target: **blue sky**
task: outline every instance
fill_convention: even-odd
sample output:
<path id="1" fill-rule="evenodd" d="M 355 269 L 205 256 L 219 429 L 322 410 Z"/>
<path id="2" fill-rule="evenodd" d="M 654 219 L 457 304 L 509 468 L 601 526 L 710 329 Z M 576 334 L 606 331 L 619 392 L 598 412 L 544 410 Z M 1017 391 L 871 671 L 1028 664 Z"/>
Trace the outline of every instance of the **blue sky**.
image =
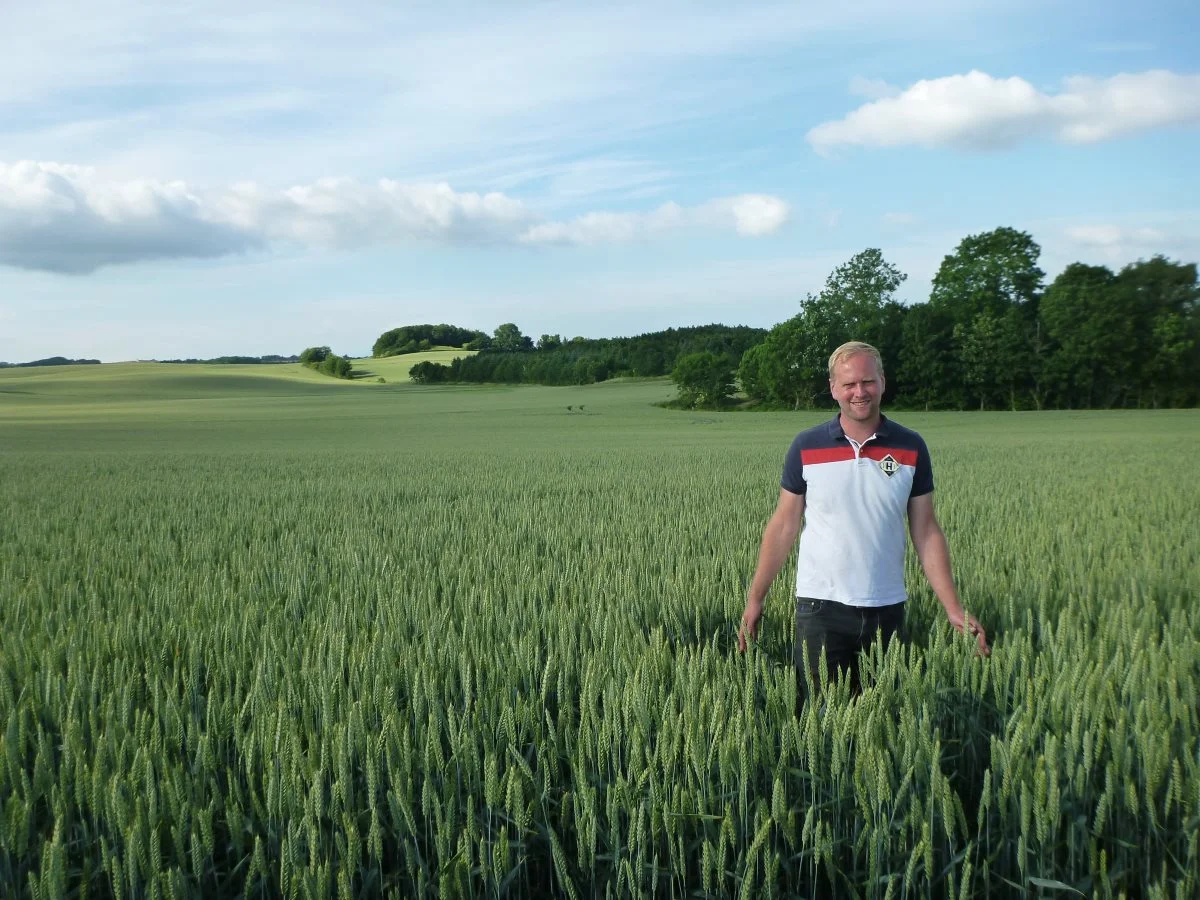
<path id="1" fill-rule="evenodd" d="M 1194 46 L 1200 15 L 1195 4 L 1089 2 L 762 4 L 374 3 L 46 2 L 2 5 L 0 37 L 0 360 L 21 361 L 56 354 L 112 360 L 297 352 L 313 344 L 363 356 L 382 331 L 404 324 L 446 322 L 490 331 L 511 320 L 529 334 L 612 336 L 711 322 L 768 327 L 791 316 L 834 267 L 865 247 L 877 247 L 909 276 L 900 298 L 923 302 L 939 262 L 966 235 L 1005 225 L 1028 230 L 1041 246 L 1048 279 L 1074 260 L 1118 266 L 1155 253 L 1200 262 L 1200 56 Z"/>

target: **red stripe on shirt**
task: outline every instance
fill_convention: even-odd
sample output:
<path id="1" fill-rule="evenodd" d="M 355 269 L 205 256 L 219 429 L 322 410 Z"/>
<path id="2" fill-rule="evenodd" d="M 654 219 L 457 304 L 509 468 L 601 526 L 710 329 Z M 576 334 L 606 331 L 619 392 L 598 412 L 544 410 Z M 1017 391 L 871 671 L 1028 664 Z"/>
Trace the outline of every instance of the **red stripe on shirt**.
<path id="1" fill-rule="evenodd" d="M 807 466 L 825 463 L 830 463 L 851 460 L 855 458 L 853 448 L 847 445 L 830 448 L 806 449 L 801 449 L 801 462 L 803 466 Z"/>
<path id="2" fill-rule="evenodd" d="M 803 466 L 848 461 L 855 459 L 853 447 L 847 445 L 829 448 L 809 449 L 801 449 L 801 462 Z M 915 449 L 901 449 L 869 444 L 860 451 L 863 458 L 880 461 L 890 454 L 899 464 L 915 467 L 917 463 L 918 453 Z"/>

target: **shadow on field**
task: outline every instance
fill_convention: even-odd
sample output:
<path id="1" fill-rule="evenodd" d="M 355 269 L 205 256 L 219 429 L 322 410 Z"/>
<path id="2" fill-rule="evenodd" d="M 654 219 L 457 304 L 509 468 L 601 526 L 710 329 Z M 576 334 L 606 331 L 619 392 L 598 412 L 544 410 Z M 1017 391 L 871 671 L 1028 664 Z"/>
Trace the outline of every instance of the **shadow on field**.
<path id="1" fill-rule="evenodd" d="M 941 769 L 962 801 L 967 823 L 975 824 L 983 788 L 983 773 L 991 767 L 991 738 L 1004 732 L 1004 719 L 990 699 L 978 695 L 964 688 L 947 686 L 937 690 L 933 726 L 941 731 Z"/>

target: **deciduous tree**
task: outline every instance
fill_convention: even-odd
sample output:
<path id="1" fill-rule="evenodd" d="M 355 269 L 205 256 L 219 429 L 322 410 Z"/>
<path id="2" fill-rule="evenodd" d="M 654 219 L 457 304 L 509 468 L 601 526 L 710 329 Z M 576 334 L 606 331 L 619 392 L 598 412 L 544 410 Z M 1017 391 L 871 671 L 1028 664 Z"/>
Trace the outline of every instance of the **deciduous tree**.
<path id="1" fill-rule="evenodd" d="M 679 401 L 684 405 L 694 407 L 718 407 L 733 394 L 734 376 L 734 366 L 728 358 L 709 351 L 703 351 L 680 356 L 670 376 L 679 389 Z"/>
<path id="2" fill-rule="evenodd" d="M 491 342 L 490 349 L 501 352 L 515 352 L 533 349 L 532 339 L 522 333 L 515 323 L 505 323 L 496 328 Z"/>

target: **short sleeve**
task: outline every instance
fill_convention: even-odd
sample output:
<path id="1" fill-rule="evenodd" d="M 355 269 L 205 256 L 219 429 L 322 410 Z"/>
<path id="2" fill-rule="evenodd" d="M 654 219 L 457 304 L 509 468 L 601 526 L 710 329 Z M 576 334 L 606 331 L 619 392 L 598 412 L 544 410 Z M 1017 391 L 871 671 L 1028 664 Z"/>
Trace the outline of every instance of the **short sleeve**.
<path id="1" fill-rule="evenodd" d="M 927 446 L 922 438 L 919 443 L 915 472 L 910 492 L 910 498 L 930 493 L 934 490 L 934 484 L 931 459 Z"/>
<path id="2" fill-rule="evenodd" d="M 803 474 L 803 468 L 799 435 L 789 449 L 785 458 L 781 480 L 781 487 L 793 494 L 802 495 L 806 494 L 807 486 Z"/>

